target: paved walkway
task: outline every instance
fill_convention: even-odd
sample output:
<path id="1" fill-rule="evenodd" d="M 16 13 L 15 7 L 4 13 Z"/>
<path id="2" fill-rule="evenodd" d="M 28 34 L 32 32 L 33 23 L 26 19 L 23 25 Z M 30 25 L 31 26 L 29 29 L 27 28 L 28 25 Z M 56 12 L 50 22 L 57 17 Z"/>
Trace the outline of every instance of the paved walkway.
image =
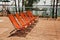
<path id="1" fill-rule="evenodd" d="M 13 33 L 12 36 L 8 38 L 7 36 L 11 34 L 8 33 L 15 28 L 14 27 L 10 21 L 7 17 L 0 17 L 0 20 L 3 20 L 3 22 L 0 22 L 0 27 L 1 32 L 3 31 L 1 28 L 6 28 L 4 30 L 7 28 L 7 30 L 5 32 L 1 33 L 0 32 L 0 40 L 60 40 L 60 20 L 51 20 L 49 19 L 47 20 L 43 18 L 39 18 L 38 22 L 25 30 L 26 31 L 20 32 L 16 31 L 13 36 Z"/>

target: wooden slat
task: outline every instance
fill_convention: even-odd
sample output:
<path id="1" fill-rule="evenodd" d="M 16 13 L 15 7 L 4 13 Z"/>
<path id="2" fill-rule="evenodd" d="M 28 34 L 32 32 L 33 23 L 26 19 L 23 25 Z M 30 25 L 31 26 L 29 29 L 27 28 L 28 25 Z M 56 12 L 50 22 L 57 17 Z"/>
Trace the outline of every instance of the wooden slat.
<path id="1" fill-rule="evenodd" d="M 9 14 L 8 16 L 10 20 L 16 29 L 20 30 L 21 28 L 19 24 L 18 24 L 16 20 L 12 14 Z"/>
<path id="2" fill-rule="evenodd" d="M 22 12 L 20 14 L 23 19 L 25 22 L 26 23 L 28 24 L 26 25 L 30 25 L 31 23 L 27 17 L 23 15 L 25 14 Z"/>
<path id="3" fill-rule="evenodd" d="M 22 20 L 21 15 L 20 17 L 18 13 L 15 14 L 17 15 L 15 15 L 22 27 L 25 28 L 27 27 L 26 23 Z"/>
<path id="4" fill-rule="evenodd" d="M 31 11 L 27 11 L 26 13 L 33 22 L 36 18 L 37 17 L 34 17 Z"/>

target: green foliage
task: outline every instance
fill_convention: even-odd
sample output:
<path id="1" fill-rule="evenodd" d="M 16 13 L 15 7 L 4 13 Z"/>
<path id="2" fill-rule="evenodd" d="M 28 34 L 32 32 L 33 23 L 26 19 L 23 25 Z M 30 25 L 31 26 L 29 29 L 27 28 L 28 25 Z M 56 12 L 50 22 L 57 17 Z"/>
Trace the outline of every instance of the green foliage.
<path id="1" fill-rule="evenodd" d="M 2 0 L 2 2 L 11 2 L 8 0 Z"/>
<path id="2" fill-rule="evenodd" d="M 28 4 L 25 4 L 25 7 L 33 7 L 33 5 L 31 5 L 35 2 L 37 2 L 37 0 L 26 0 L 28 1 Z M 30 8 L 26 8 L 26 10 L 33 10 Z M 38 0 L 39 1 L 41 0 Z"/>

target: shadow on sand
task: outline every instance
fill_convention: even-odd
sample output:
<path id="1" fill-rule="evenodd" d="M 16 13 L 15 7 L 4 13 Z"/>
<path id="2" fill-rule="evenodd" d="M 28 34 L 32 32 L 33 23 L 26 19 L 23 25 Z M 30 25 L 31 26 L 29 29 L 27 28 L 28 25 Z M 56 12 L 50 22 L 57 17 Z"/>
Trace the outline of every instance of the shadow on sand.
<path id="1" fill-rule="evenodd" d="M 20 31 L 21 30 L 18 30 L 12 34 L 7 37 L 16 37 L 14 36 L 21 37 L 26 37 L 29 32 L 31 32 L 31 31 L 34 27 L 35 25 L 36 27 L 36 23 L 34 23 L 34 24 L 30 26 L 24 30 Z"/>

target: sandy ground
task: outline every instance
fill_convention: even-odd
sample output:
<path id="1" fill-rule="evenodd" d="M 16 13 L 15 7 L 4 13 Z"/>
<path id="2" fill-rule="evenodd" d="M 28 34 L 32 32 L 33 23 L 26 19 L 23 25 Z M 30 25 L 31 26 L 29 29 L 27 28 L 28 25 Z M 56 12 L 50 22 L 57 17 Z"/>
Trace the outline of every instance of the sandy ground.
<path id="1" fill-rule="evenodd" d="M 56 19 L 58 20 L 48 19 L 48 20 L 45 18 L 40 18 L 39 17 L 38 22 L 35 23 L 35 24 L 28 28 L 24 31 L 19 31 L 21 32 L 17 31 L 10 35 L 10 33 L 14 28 L 14 27 L 10 21 L 8 17 L 0 17 L 0 40 L 60 40 L 60 18 Z M 7 36 L 11 35 L 10 36 L 10 37 Z M 1 20 L 2 20 L 2 21 L 1 22 Z"/>

